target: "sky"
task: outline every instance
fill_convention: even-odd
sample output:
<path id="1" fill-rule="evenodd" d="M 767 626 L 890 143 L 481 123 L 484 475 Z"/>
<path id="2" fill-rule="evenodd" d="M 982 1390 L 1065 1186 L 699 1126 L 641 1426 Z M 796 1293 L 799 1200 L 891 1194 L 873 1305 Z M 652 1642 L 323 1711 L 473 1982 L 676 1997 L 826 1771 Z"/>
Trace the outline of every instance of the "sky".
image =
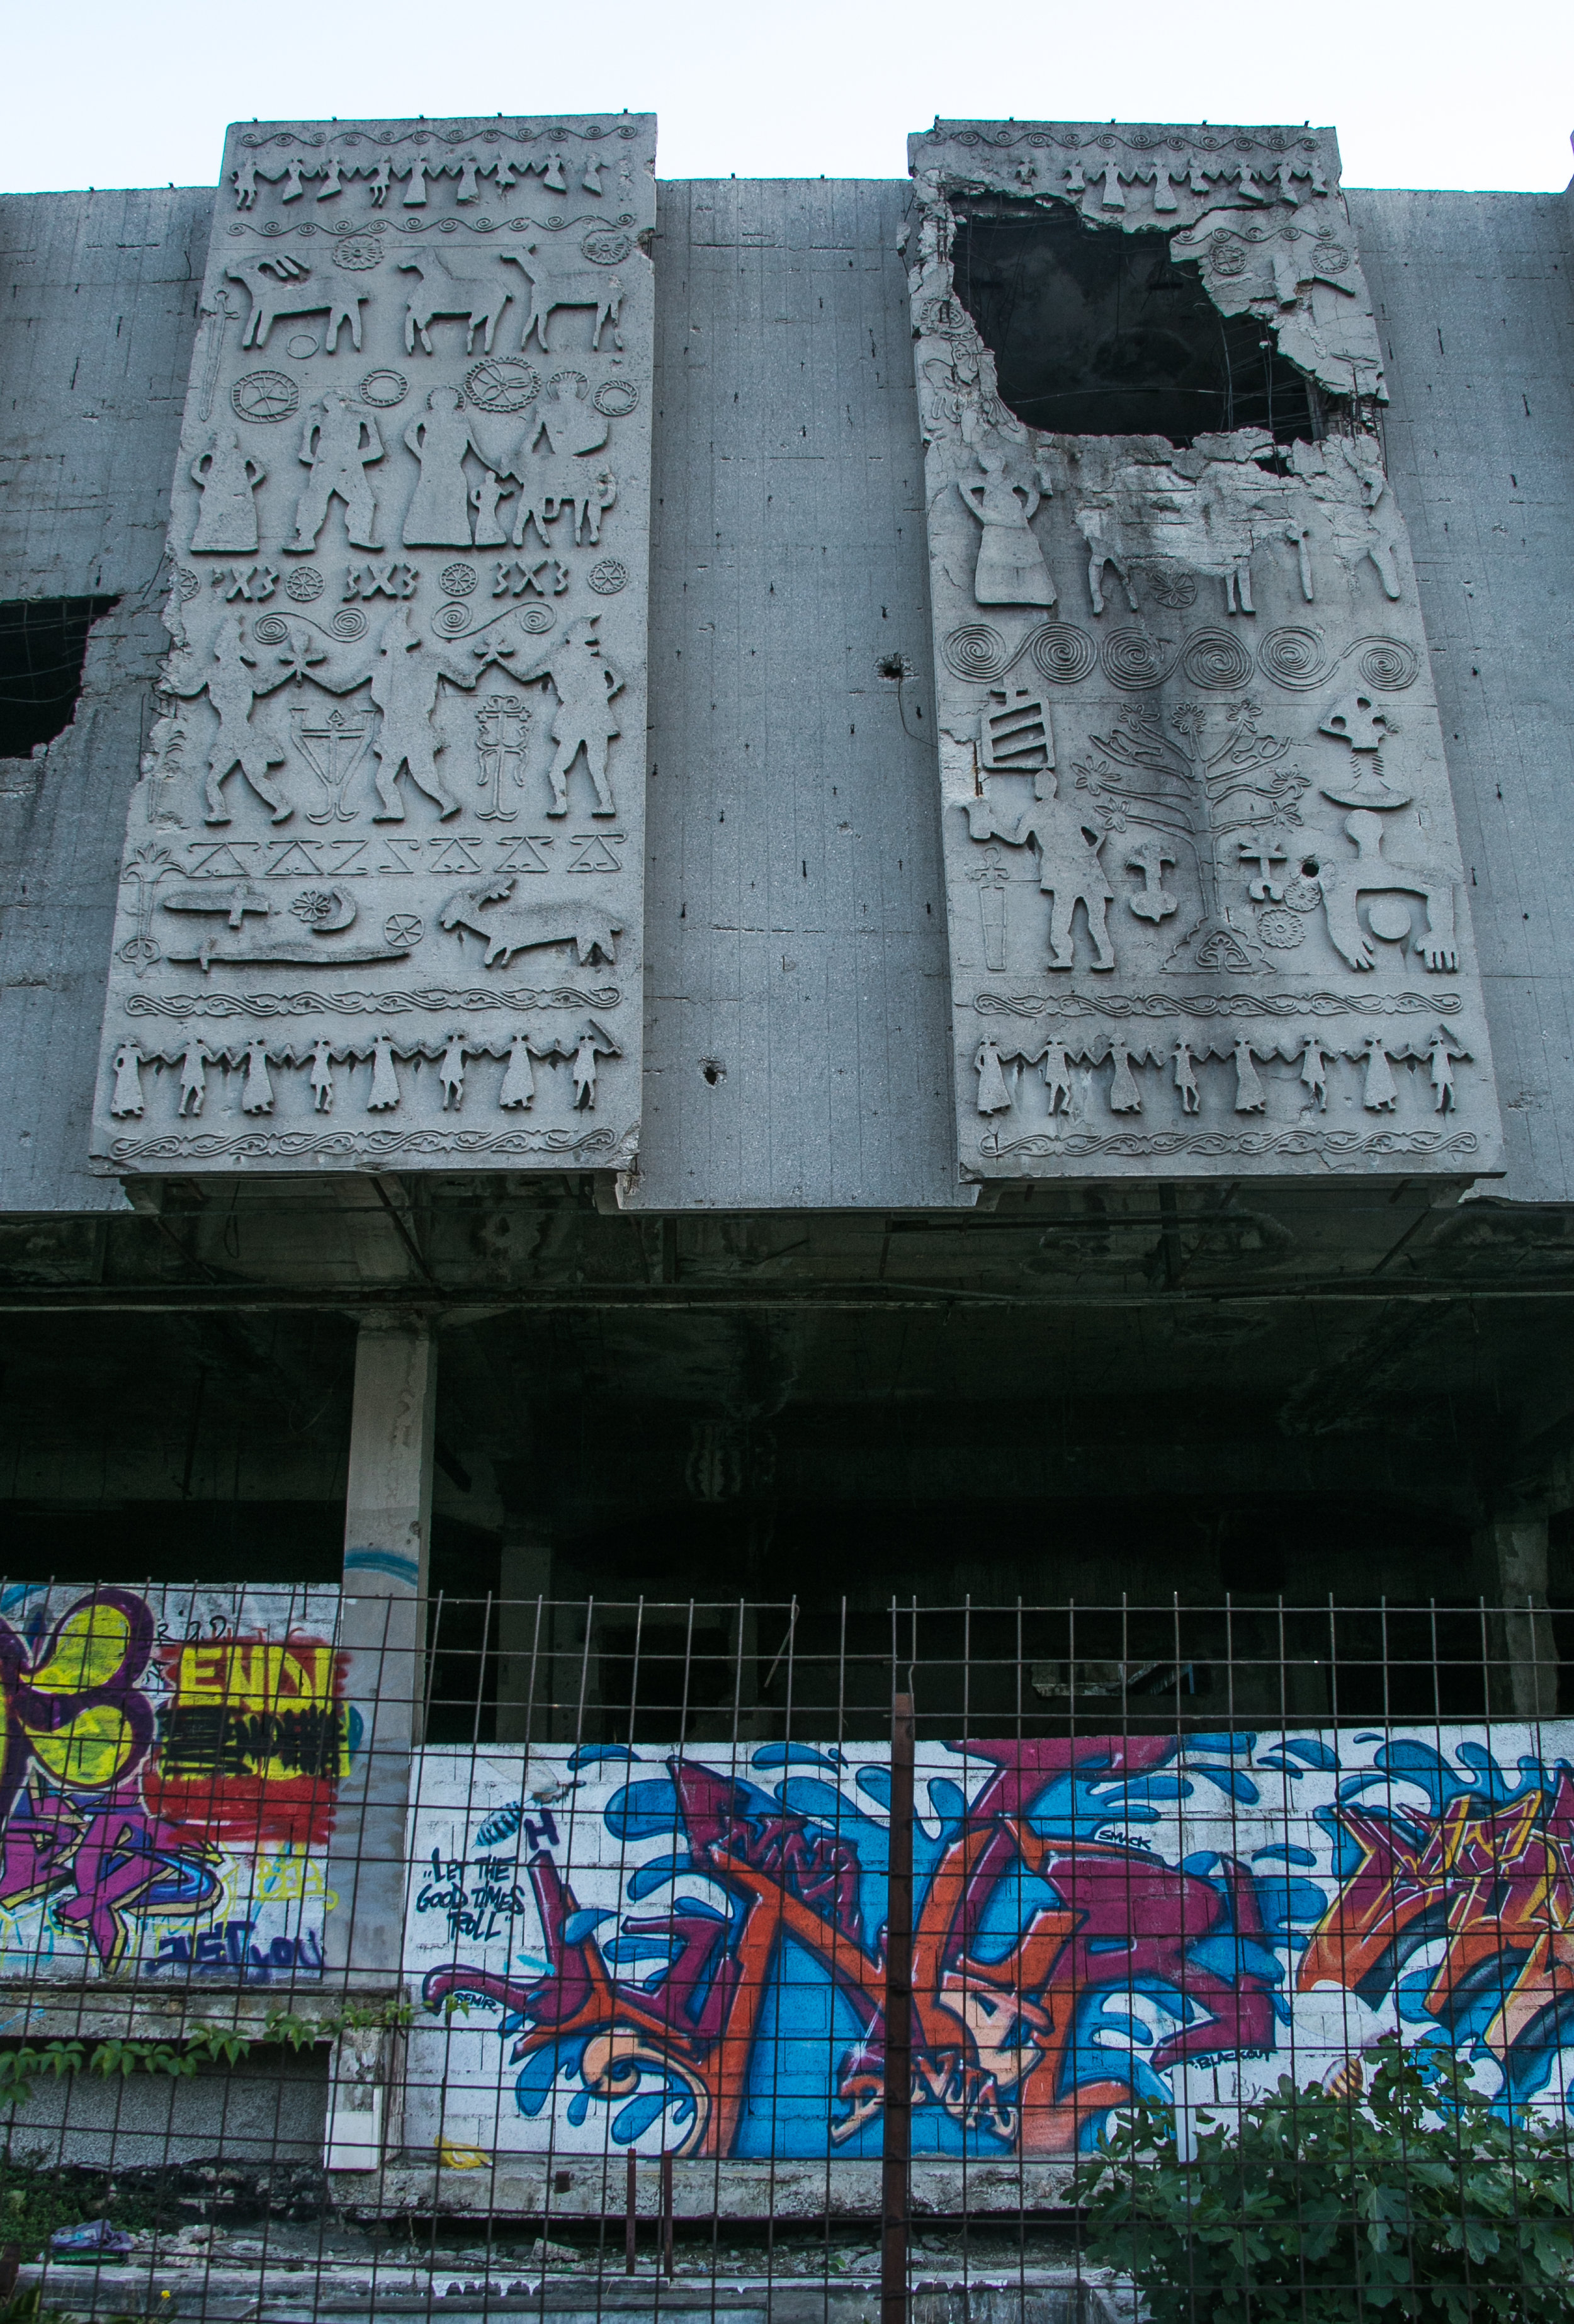
<path id="1" fill-rule="evenodd" d="M 945 0 L 473 0 L 445 9 L 428 0 L 382 0 L 359 6 L 200 0 L 5 0 L 6 102 L 0 106 L 0 185 L 15 191 L 215 181 L 230 119 L 657 111 L 660 176 L 903 176 L 906 133 L 946 117 L 1334 124 L 1348 185 L 1549 190 L 1569 184 L 1574 109 L 1574 6 L 1569 0 L 1518 0 L 1487 12 L 1455 0 L 1329 0 L 1313 9 L 1228 0 L 992 0 L 987 8 Z"/>

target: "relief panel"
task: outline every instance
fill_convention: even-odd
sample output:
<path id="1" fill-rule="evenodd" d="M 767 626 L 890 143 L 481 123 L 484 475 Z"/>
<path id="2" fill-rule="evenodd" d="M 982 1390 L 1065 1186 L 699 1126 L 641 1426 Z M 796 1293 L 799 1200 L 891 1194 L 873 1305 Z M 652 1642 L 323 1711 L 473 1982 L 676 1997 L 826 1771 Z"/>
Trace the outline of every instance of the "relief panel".
<path id="1" fill-rule="evenodd" d="M 1381 356 L 1329 132 L 941 124 L 909 145 L 919 200 L 907 249 L 926 475 L 962 1168 L 969 1178 L 1116 1176 L 1160 1166 L 1177 1176 L 1370 1173 L 1468 1177 L 1499 1167 L 1500 1130 L 1468 900 L 1409 545 L 1384 471 Z M 1155 433 L 1068 433 L 1036 427 L 1006 400 L 968 236 L 980 217 L 1031 257 L 1035 221 L 1051 223 L 1078 269 L 1097 236 L 1141 236 L 1139 281 L 1190 300 L 1226 346 L 1222 423 Z M 1244 330 L 1268 400 L 1242 424 L 1228 350 Z M 1132 343 L 1067 358 L 1106 366 L 1112 413 L 1135 409 L 1116 375 Z M 1293 380 L 1300 419 L 1285 421 L 1284 381 Z"/>
<path id="2" fill-rule="evenodd" d="M 165 621 L 172 642 L 128 823 L 95 1118 L 94 1158 L 114 1173 L 358 1168 L 628 1167 L 638 1142 L 655 133 L 650 115 L 251 125 L 229 130 L 173 488 Z"/>

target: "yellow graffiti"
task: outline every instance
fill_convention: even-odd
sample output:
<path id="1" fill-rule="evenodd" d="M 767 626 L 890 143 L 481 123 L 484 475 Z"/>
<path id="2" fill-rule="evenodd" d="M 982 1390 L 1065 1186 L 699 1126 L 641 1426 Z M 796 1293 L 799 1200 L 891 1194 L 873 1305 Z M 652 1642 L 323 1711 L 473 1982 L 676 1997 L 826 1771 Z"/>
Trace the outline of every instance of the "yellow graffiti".
<path id="1" fill-rule="evenodd" d="M 187 1646 L 180 1651 L 176 1674 L 176 1698 L 182 1705 L 221 1705 L 242 1712 L 260 1713 L 332 1708 L 334 1701 L 335 1652 L 330 1646 L 294 1643 L 277 1645 L 251 1641 L 223 1641 Z"/>
<path id="2" fill-rule="evenodd" d="M 135 1756 L 135 1731 L 121 1710 L 110 1703 L 83 1709 L 58 1728 L 44 1729 L 23 1719 L 32 1756 L 63 1786 L 92 1790 L 113 1784 Z M 27 1682 L 32 1693 L 66 1697 L 111 1683 L 120 1670 L 130 1647 L 130 1623 L 119 1609 L 97 1603 L 75 1610 L 58 1627 L 48 1660 Z"/>
<path id="3" fill-rule="evenodd" d="M 252 1885 L 252 1897 L 255 1903 L 306 1900 L 323 1901 L 330 1910 L 337 1908 L 337 1895 L 327 1887 L 326 1867 L 320 1858 L 290 1852 L 275 1857 L 259 1858 Z"/>

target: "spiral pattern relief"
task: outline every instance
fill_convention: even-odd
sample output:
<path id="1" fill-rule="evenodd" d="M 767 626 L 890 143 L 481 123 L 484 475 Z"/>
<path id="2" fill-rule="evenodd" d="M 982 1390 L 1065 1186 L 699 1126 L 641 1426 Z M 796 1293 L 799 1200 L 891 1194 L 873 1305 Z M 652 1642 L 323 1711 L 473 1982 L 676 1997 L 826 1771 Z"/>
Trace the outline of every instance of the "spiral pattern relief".
<path id="1" fill-rule="evenodd" d="M 1288 626 L 1272 631 L 1260 644 L 1257 659 L 1262 673 L 1276 684 L 1293 690 L 1308 689 L 1321 683 L 1330 669 L 1323 641 L 1317 632 L 1304 627 Z"/>
<path id="2" fill-rule="evenodd" d="M 1128 691 L 1156 687 L 1168 677 L 1175 665 L 1157 641 L 1138 627 L 1127 626 L 1110 632 L 1101 641 L 1100 657 L 1106 675 L 1112 684 Z"/>
<path id="3" fill-rule="evenodd" d="M 1203 628 L 1189 634 L 1179 659 L 1182 674 L 1191 685 L 1208 689 L 1229 689 L 1246 685 L 1253 672 L 1252 655 L 1237 636 L 1223 629 Z"/>
<path id="4" fill-rule="evenodd" d="M 1343 665 L 1352 660 L 1361 682 L 1377 692 L 1401 691 L 1413 685 L 1419 672 L 1419 659 L 1414 650 L 1404 641 L 1378 634 L 1359 638 L 1330 656 L 1321 633 L 1301 626 L 1286 626 L 1269 632 L 1259 647 L 1256 659 L 1263 675 L 1278 686 L 1295 691 L 1308 691 L 1331 679 Z"/>
<path id="5" fill-rule="evenodd" d="M 1092 641 L 1079 627 L 1058 621 L 1042 624 L 1027 641 L 1031 660 L 1040 676 L 1054 685 L 1076 684 L 1091 673 L 1097 661 Z"/>
<path id="6" fill-rule="evenodd" d="M 990 682 L 1004 675 L 1008 665 L 1005 641 L 999 632 L 986 623 L 966 624 L 951 632 L 942 642 L 942 657 L 947 666 L 958 678 L 973 682 Z"/>
<path id="7" fill-rule="evenodd" d="M 1363 681 L 1378 691 L 1404 690 L 1414 682 L 1419 668 L 1419 658 L 1412 647 L 1399 641 L 1380 637 L 1357 641 L 1357 669 Z"/>
<path id="8" fill-rule="evenodd" d="M 446 636 L 456 636 L 461 634 L 468 629 L 473 618 L 471 607 L 465 603 L 451 601 L 441 608 L 434 619 L 433 628 Z"/>
<path id="9" fill-rule="evenodd" d="M 333 635 L 343 642 L 357 641 L 366 636 L 368 626 L 367 618 L 364 613 L 353 608 L 345 608 L 335 613 L 329 625 Z"/>

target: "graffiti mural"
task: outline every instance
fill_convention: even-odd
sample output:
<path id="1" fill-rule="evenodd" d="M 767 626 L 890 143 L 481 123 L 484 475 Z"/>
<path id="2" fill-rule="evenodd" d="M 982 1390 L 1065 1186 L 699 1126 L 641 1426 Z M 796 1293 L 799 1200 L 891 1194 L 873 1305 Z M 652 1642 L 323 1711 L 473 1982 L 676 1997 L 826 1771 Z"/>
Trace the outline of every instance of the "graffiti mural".
<path id="1" fill-rule="evenodd" d="M 919 1747 L 915 1856 L 914 2153 L 1068 2161 L 1133 2100 L 1229 2106 L 1275 2087 L 1283 2072 L 1348 2088 L 1363 2053 L 1385 2034 L 1456 2050 L 1500 2106 L 1564 2104 L 1565 2052 L 1574 2036 L 1574 1725 L 1050 1740 Z M 888 1771 L 879 1748 L 769 1745 L 425 1753 L 417 1767 L 406 1972 L 425 2006 L 412 2034 L 407 2136 L 497 2152 L 658 2152 L 719 2157 L 877 2157 L 882 2133 Z"/>
<path id="2" fill-rule="evenodd" d="M 336 1589 L 189 1591 L 16 1584 L 0 1593 L 0 1695 L 5 1717 L 0 1773 L 0 1971 L 5 1974 L 223 1975 L 255 1984 L 322 1970 L 327 1849 L 337 1791 L 354 1740 L 342 1701 Z"/>

